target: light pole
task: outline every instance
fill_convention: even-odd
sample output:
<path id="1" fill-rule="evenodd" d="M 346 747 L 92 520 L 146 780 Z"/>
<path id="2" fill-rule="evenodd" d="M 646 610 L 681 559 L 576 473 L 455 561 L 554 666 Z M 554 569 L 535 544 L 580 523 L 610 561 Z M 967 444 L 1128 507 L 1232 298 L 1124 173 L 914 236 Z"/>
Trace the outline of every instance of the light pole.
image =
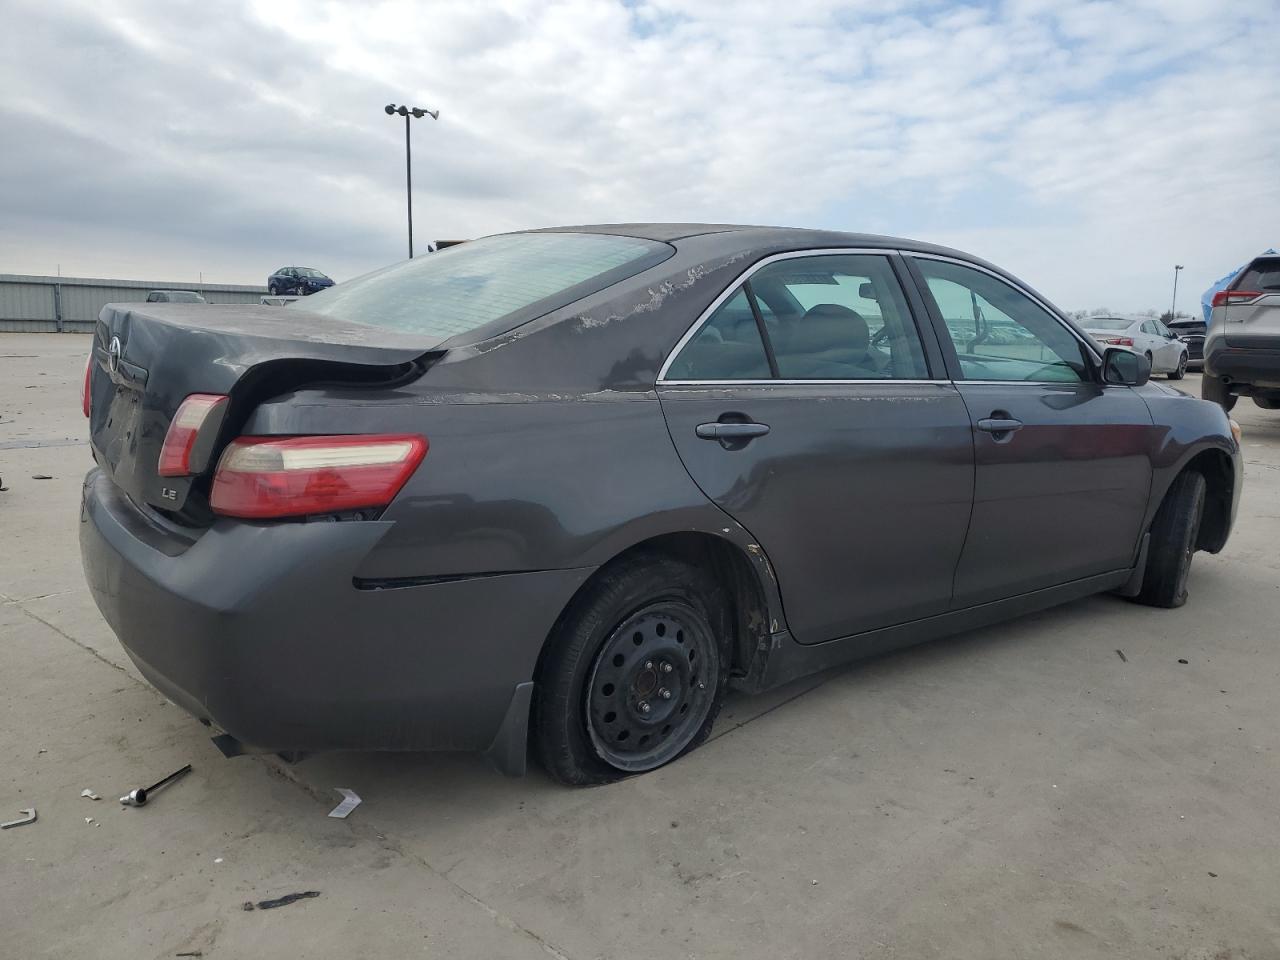
<path id="1" fill-rule="evenodd" d="M 1178 278 L 1178 274 L 1185 267 L 1182 265 L 1174 265 L 1173 293 L 1170 314 L 1170 323 L 1176 318 L 1176 298 Z"/>
<path id="2" fill-rule="evenodd" d="M 411 179 L 411 152 L 410 119 L 429 116 L 433 119 L 439 119 L 439 110 L 433 111 L 415 107 L 410 107 L 403 105 L 387 104 L 384 108 L 386 115 L 393 116 L 397 114 L 405 118 L 406 150 L 406 187 L 409 259 L 413 258 L 412 184 Z"/>

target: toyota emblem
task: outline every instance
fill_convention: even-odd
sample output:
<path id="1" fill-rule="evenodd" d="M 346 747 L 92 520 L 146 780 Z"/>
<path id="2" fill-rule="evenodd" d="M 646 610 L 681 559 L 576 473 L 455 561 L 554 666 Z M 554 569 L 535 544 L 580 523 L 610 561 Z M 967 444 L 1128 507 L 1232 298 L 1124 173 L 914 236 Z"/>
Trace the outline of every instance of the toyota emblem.
<path id="1" fill-rule="evenodd" d="M 108 369 L 113 374 L 117 372 L 122 352 L 122 347 L 121 342 L 118 336 L 113 336 L 109 342 L 108 351 Z"/>

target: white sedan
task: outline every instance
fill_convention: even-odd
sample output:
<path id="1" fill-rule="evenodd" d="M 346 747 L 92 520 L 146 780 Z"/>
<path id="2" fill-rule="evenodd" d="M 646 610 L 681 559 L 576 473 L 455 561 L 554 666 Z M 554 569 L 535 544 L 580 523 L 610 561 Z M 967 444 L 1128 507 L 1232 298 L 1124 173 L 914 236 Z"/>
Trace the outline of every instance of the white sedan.
<path id="1" fill-rule="evenodd" d="M 1186 372 L 1188 361 L 1188 346 L 1156 318 L 1091 317 L 1080 321 L 1080 326 L 1101 345 L 1123 347 L 1146 356 L 1151 363 L 1152 374 L 1164 373 L 1172 380 L 1182 379 Z"/>

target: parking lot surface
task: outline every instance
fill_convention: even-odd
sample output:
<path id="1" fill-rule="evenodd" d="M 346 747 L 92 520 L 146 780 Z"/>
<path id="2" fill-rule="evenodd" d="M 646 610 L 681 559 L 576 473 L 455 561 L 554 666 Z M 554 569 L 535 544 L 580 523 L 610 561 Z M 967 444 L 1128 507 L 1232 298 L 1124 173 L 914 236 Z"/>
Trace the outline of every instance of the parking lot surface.
<path id="1" fill-rule="evenodd" d="M 83 586 L 76 539 L 80 480 L 91 464 L 78 398 L 87 337 L 5 333 L 0 341 L 0 631 L 0 821 L 35 806 L 39 821 L 0 833 L 0 957 L 269 957 L 846 958 L 1165 957 L 1183 960 L 1280 957 L 1280 644 L 1280 416 L 1242 400 L 1234 414 L 1244 427 L 1245 492 L 1234 536 L 1222 556 L 1197 555 L 1186 608 L 1166 612 L 1102 596 L 808 679 L 766 696 L 731 699 L 711 743 L 666 769 L 606 787 L 574 790 L 555 786 L 538 772 L 511 781 L 474 756 L 334 754 L 289 765 L 274 757 L 222 758 L 206 729 L 142 682 Z M 195 770 L 143 809 L 124 809 L 115 798 L 190 762 Z M 354 789 L 364 800 L 346 821 L 327 818 L 338 786 Z M 265 912 L 241 905 L 305 890 L 321 895 Z M 1199 395 L 1194 375 L 1179 387 Z"/>

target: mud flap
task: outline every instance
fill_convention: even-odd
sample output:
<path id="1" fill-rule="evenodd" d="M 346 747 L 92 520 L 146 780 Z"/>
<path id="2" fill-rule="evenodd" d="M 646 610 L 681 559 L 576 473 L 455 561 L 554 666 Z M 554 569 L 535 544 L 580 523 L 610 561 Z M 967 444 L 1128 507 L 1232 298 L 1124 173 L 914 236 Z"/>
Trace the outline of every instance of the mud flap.
<path id="1" fill-rule="evenodd" d="M 1150 542 L 1150 531 L 1143 535 L 1135 565 L 1128 580 L 1121 586 L 1114 591 L 1116 595 L 1129 598 L 1137 596 L 1142 590 L 1147 565 Z"/>
<path id="2" fill-rule="evenodd" d="M 516 685 L 501 725 L 493 741 L 483 754 L 503 774 L 514 777 L 521 777 L 527 772 L 528 729 L 534 682 L 526 681 Z"/>

